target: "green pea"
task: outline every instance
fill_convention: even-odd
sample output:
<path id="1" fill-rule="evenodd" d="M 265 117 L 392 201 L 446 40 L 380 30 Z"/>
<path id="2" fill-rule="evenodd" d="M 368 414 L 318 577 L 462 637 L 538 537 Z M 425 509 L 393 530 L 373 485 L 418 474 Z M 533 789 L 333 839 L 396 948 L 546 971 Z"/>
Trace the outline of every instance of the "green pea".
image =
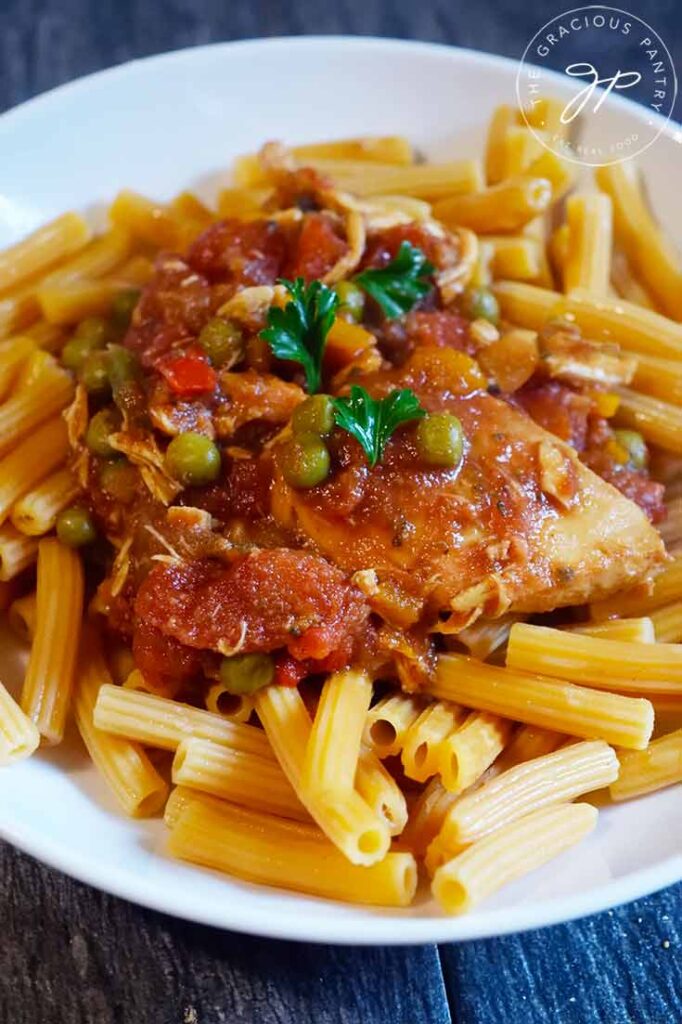
<path id="1" fill-rule="evenodd" d="M 231 321 L 218 317 L 214 317 L 205 324 L 198 337 L 198 343 L 204 349 L 213 367 L 232 367 L 242 359 L 244 354 L 244 341 L 241 329 Z"/>
<path id="2" fill-rule="evenodd" d="M 165 462 L 168 473 L 184 486 L 202 486 L 214 481 L 219 475 L 221 467 L 221 457 L 219 449 L 210 438 L 195 432 L 187 432 L 173 438 L 166 451 Z"/>
<path id="3" fill-rule="evenodd" d="M 133 312 L 140 298 L 140 291 L 136 289 L 124 289 L 116 295 L 112 301 L 111 314 L 112 325 L 121 332 L 127 330 L 131 320 Z"/>
<path id="4" fill-rule="evenodd" d="M 90 342 L 86 339 L 75 335 L 65 343 L 61 353 L 61 363 L 68 369 L 76 373 L 80 373 L 88 357 L 92 353 L 93 348 Z"/>
<path id="5" fill-rule="evenodd" d="M 220 679 L 222 683 L 230 693 L 240 695 L 253 693 L 272 682 L 275 674 L 275 667 L 273 659 L 268 654 L 258 653 L 249 653 L 222 659 L 220 667 Z"/>
<path id="6" fill-rule="evenodd" d="M 76 329 L 75 336 L 89 343 L 92 349 L 102 348 L 113 339 L 114 333 L 112 326 L 107 320 L 101 317 L 89 317 L 79 323 Z"/>
<path id="7" fill-rule="evenodd" d="M 100 487 L 109 496 L 121 504 L 130 504 L 136 496 L 139 482 L 138 473 L 134 466 L 125 459 L 105 462 L 100 469 L 99 478 Z"/>
<path id="8" fill-rule="evenodd" d="M 114 395 L 121 386 L 138 378 L 140 374 L 139 362 L 133 352 L 121 345 L 113 344 L 107 348 L 106 359 L 107 371 Z"/>
<path id="9" fill-rule="evenodd" d="M 462 459 L 463 451 L 463 436 L 462 425 L 456 416 L 446 413 L 437 413 L 428 415 L 419 421 L 416 430 L 416 437 L 418 450 L 422 460 L 430 465 L 448 468 L 456 467 Z"/>
<path id="10" fill-rule="evenodd" d="M 499 306 L 496 298 L 492 291 L 484 287 L 474 287 L 466 290 L 462 297 L 462 309 L 465 315 L 472 320 L 483 318 L 495 324 L 499 324 Z"/>
<path id="11" fill-rule="evenodd" d="M 631 467 L 635 469 L 641 469 L 645 468 L 648 462 L 648 451 L 646 443 L 640 433 L 632 430 L 622 429 L 616 429 L 614 432 L 616 442 L 628 453 L 628 462 Z"/>
<path id="12" fill-rule="evenodd" d="M 95 395 L 103 395 L 109 392 L 110 384 L 106 353 L 101 351 L 94 351 L 87 358 L 80 372 L 80 380 L 89 393 Z"/>
<path id="13" fill-rule="evenodd" d="M 293 487 L 299 489 L 306 489 L 314 487 L 326 479 L 330 470 L 330 457 L 327 447 L 319 435 L 312 433 L 304 433 L 296 435 L 282 445 L 278 453 L 278 463 L 285 480 Z"/>
<path id="14" fill-rule="evenodd" d="M 323 394 L 317 394 L 307 398 L 297 406 L 292 415 L 292 428 L 295 434 L 313 433 L 322 436 L 329 435 L 332 431 L 335 423 L 333 402 L 330 396 Z"/>
<path id="15" fill-rule="evenodd" d="M 62 511 L 57 518 L 56 529 L 58 538 L 64 545 L 75 548 L 90 544 L 96 539 L 97 534 L 91 517 L 87 509 L 82 506 L 73 506 Z"/>
<path id="16" fill-rule="evenodd" d="M 361 321 L 363 316 L 365 304 L 365 295 L 360 286 L 350 281 L 341 281 L 333 287 L 339 299 L 339 313 L 346 319 L 356 323 Z"/>
<path id="17" fill-rule="evenodd" d="M 108 458 L 116 454 L 115 449 L 109 444 L 109 436 L 120 429 L 121 417 L 116 411 L 110 408 L 105 408 L 96 413 L 89 422 L 86 434 L 86 444 L 90 451 L 103 458 Z"/>

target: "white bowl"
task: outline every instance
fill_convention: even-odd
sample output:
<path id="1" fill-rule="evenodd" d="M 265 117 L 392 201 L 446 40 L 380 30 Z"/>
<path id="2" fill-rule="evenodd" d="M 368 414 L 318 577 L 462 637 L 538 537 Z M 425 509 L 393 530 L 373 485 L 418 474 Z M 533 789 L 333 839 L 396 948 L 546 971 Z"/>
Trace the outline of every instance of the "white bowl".
<path id="1" fill-rule="evenodd" d="M 296 142 L 367 133 L 403 133 L 434 158 L 480 154 L 490 113 L 498 102 L 515 103 L 515 62 L 481 54 L 420 43 L 325 37 L 236 43 L 199 48 L 137 62 L 83 79 L 28 103 L 0 118 L 0 245 L 6 245 L 67 208 L 100 210 L 119 188 L 129 186 L 165 200 L 188 184 L 210 197 L 219 182 L 228 180 L 231 159 L 273 137 Z M 469 916 L 446 919 L 426 897 L 405 913 L 348 906 L 251 885 L 170 860 L 164 853 L 162 823 L 129 821 L 118 813 L 77 742 L 72 741 L 0 773 L 0 836 L 49 864 L 88 883 L 147 906 L 199 922 L 272 937 L 346 943 L 417 943 L 477 938 L 541 926 L 592 913 L 671 884 L 682 877 L 682 823 L 678 787 L 621 806 L 604 808 L 596 834 L 555 862 L 510 887 Z M 680 164 L 673 132 L 665 133 L 642 157 L 655 205 L 672 231 L 682 238 L 682 202 L 674 185 Z M 18 683 L 22 660 L 6 634 L 0 637 L 0 677 Z M 621 100 L 613 116 L 634 128 L 645 114 Z"/>

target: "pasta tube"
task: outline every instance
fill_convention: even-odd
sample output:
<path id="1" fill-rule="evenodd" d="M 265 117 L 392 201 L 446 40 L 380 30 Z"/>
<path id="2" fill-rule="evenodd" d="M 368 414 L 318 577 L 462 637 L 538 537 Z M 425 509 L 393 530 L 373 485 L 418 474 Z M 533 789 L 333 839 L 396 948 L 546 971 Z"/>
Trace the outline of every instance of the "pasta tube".
<path id="1" fill-rule="evenodd" d="M 682 694 L 682 647 L 675 644 L 652 644 L 632 643 L 584 635 L 518 622 L 511 630 L 507 653 L 507 665 L 514 669 L 561 678 L 572 681 L 589 683 L 593 688 L 641 694 L 652 692 Z"/>
<path id="2" fill-rule="evenodd" d="M 13 579 L 36 561 L 38 552 L 38 543 L 36 539 L 28 537 L 20 533 L 9 524 L 4 524 L 0 529 L 0 581 L 6 582 Z"/>
<path id="3" fill-rule="evenodd" d="M 387 696 L 375 704 L 368 712 L 364 733 L 364 741 L 380 757 L 387 757 L 400 753 L 409 728 L 418 719 L 423 707 L 423 702 L 417 697 L 401 693 Z"/>
<path id="4" fill-rule="evenodd" d="M 447 813 L 439 835 L 442 843 L 454 850 L 468 845 L 526 815 L 552 805 L 571 801 L 578 797 L 609 785 L 618 777 L 619 763 L 615 751 L 601 740 L 573 744 L 515 766 L 487 781 L 473 791 L 458 798 Z"/>
<path id="5" fill-rule="evenodd" d="M 35 591 L 14 600 L 9 607 L 8 616 L 9 625 L 18 637 L 25 641 L 32 640 L 35 633 L 36 609 L 37 602 Z"/>
<path id="6" fill-rule="evenodd" d="M 0 342 L 0 401 L 4 401 L 17 379 L 24 364 L 36 349 L 35 343 L 29 336 L 22 335 Z"/>
<path id="7" fill-rule="evenodd" d="M 40 735 L 36 726 L 26 715 L 0 682 L 0 766 L 7 765 L 15 761 L 28 757 L 38 748 L 40 741 Z"/>
<path id="8" fill-rule="evenodd" d="M 340 900 L 391 906 L 408 906 L 416 891 L 417 875 L 416 864 L 411 854 L 390 852 L 379 863 L 366 867 L 354 866 L 319 833 L 312 829 L 227 804 L 219 809 L 213 804 L 190 801 L 181 810 L 169 837 L 168 850 L 174 856 L 230 873 L 247 880 Z"/>
<path id="9" fill-rule="evenodd" d="M 47 533 L 54 527 L 58 514 L 72 502 L 79 490 L 77 482 L 68 467 L 58 470 L 47 477 L 15 503 L 11 513 L 11 520 L 16 529 L 29 536 L 37 536 Z"/>
<path id="10" fill-rule="evenodd" d="M 20 390 L 0 407 L 0 455 L 4 455 L 35 428 L 49 418 L 60 412 L 70 402 L 73 392 L 73 384 L 70 375 L 57 367 L 49 367 L 30 385 Z"/>
<path id="11" fill-rule="evenodd" d="M 407 732 L 401 755 L 402 764 L 407 777 L 423 782 L 439 770 L 439 756 L 442 745 L 453 732 L 463 724 L 467 716 L 467 711 L 457 706 L 441 701 L 435 701 L 425 708 Z"/>
<path id="12" fill-rule="evenodd" d="M 444 654 L 439 657 L 435 675 L 427 688 L 437 697 L 461 702 L 467 706 L 587 739 L 602 739 L 611 744 L 642 750 L 647 744 L 653 728 L 653 708 L 649 701 L 601 691 L 557 680 L 477 662 L 463 655 Z"/>
<path id="13" fill-rule="evenodd" d="M 682 781 L 682 728 L 654 740 L 644 751 L 619 753 L 620 774 L 610 787 L 610 795 L 614 801 L 621 801 L 645 794 Z"/>
<path id="14" fill-rule="evenodd" d="M 21 707 L 37 726 L 44 739 L 51 744 L 59 743 L 62 738 L 73 685 L 82 618 L 84 582 L 83 569 L 79 556 L 54 538 L 46 538 L 39 542 L 37 573 L 35 633 L 21 696 Z"/>
<path id="15" fill-rule="evenodd" d="M 636 643 L 655 643 L 657 639 L 652 619 L 648 617 L 638 617 L 609 620 L 562 627 L 565 631 L 604 639 L 624 641 Z"/>
<path id="16" fill-rule="evenodd" d="M 302 805 L 276 761 L 235 749 L 213 741 L 194 737 L 182 741 L 178 747 L 173 761 L 172 776 L 175 785 L 202 791 L 237 804 L 275 815 L 310 822 L 310 817 Z"/>
<path id="17" fill-rule="evenodd" d="M 469 228 L 477 233 L 516 232 L 539 214 L 545 211 L 551 202 L 552 190 L 550 182 L 546 179 L 520 176 L 478 192 L 453 196 L 434 203 L 433 216 L 449 225 Z"/>
<path id="18" fill-rule="evenodd" d="M 270 686 L 256 693 L 256 710 L 275 754 L 289 781 L 302 803 L 329 838 L 353 864 L 368 866 L 385 857 L 390 841 L 390 834 L 387 825 L 377 817 L 369 806 L 356 791 L 322 793 L 317 789 L 311 792 L 303 784 L 304 767 L 311 730 L 311 722 L 299 692 L 291 687 Z"/>
<path id="19" fill-rule="evenodd" d="M 486 712 L 476 712 L 471 714 L 461 727 L 452 733 L 441 745 L 438 751 L 438 764 L 443 786 L 451 792 L 461 792 L 478 780 L 501 752 L 511 736 L 513 728 L 512 722 L 497 715 Z"/>
<path id="20" fill-rule="evenodd" d="M 613 217 L 612 204 L 609 196 L 601 194 L 580 194 L 569 197 L 566 203 L 566 213 L 569 232 L 567 256 L 563 269 L 564 288 L 568 292 L 578 289 L 584 289 L 595 296 L 605 296 L 609 292 L 611 254 L 613 235 Z"/>
<path id="21" fill-rule="evenodd" d="M 96 767 L 124 812 L 133 817 L 147 817 L 156 813 L 163 805 L 168 794 L 168 786 L 153 765 L 141 746 L 128 740 L 106 734 L 94 727 L 93 713 L 99 689 L 111 681 L 94 629 L 85 629 L 73 702 L 75 720 L 84 743 Z"/>
<path id="22" fill-rule="evenodd" d="M 222 743 L 238 750 L 273 759 L 267 739 L 262 730 L 244 723 L 231 721 L 222 716 L 163 697 L 133 689 L 110 685 L 101 687 L 94 713 L 95 728 L 136 740 L 145 745 L 174 751 L 183 739 L 196 737 Z"/>
<path id="23" fill-rule="evenodd" d="M 638 353 L 636 366 L 632 381 L 632 389 L 636 391 L 678 406 L 682 406 L 682 363 L 678 360 L 660 358 L 642 353 Z"/>
<path id="24" fill-rule="evenodd" d="M 391 835 L 401 835 L 407 822 L 408 814 L 405 797 L 398 784 L 373 751 L 363 747 L 360 754 L 355 780 L 355 788 L 379 819 L 385 823 Z"/>
<path id="25" fill-rule="evenodd" d="M 353 790 L 360 751 L 363 728 L 372 695 L 372 680 L 365 671 L 345 670 L 329 676 L 323 686 L 306 749 L 300 784 L 308 791 L 329 794 L 344 794 Z"/>
<path id="26" fill-rule="evenodd" d="M 221 683 L 217 682 L 209 687 L 205 697 L 206 709 L 213 713 L 221 715 L 231 720 L 246 722 L 251 716 L 254 705 L 253 699 L 250 695 L 234 694 Z"/>
<path id="27" fill-rule="evenodd" d="M 48 474 L 63 462 L 67 453 L 68 446 L 66 426 L 62 418 L 58 417 L 47 422 L 17 445 L 11 452 L 0 459 L 0 524 L 6 520 L 15 502 L 39 483 Z"/>
<path id="28" fill-rule="evenodd" d="M 497 281 L 493 289 L 500 305 L 502 316 L 513 323 L 535 330 L 540 330 L 546 320 L 569 314 L 587 338 L 599 341 L 616 341 L 626 350 L 672 359 L 682 359 L 682 325 L 659 314 L 620 299 L 595 298 L 583 292 L 574 291 L 571 295 L 564 296 L 551 290 L 522 282 Z"/>
<path id="29" fill-rule="evenodd" d="M 79 214 L 68 212 L 38 229 L 26 238 L 12 246 L 0 251 L 0 292 L 16 287 L 83 247 L 90 239 L 90 230 L 87 224 Z"/>
<path id="30" fill-rule="evenodd" d="M 664 643 L 682 643 L 682 601 L 678 601 L 651 612 L 651 617 L 657 641 Z"/>
<path id="31" fill-rule="evenodd" d="M 620 399 L 616 420 L 619 426 L 624 426 L 639 431 L 646 440 L 655 444 L 667 451 L 682 455 L 682 408 L 647 395 L 643 395 L 626 388 L 620 388 L 618 392 Z"/>
<path id="32" fill-rule="evenodd" d="M 510 105 L 501 105 L 496 108 L 491 118 L 488 130 L 485 152 L 485 164 L 486 180 L 489 186 L 497 184 L 505 177 L 507 166 L 507 142 L 509 129 L 516 124 L 516 110 Z"/>
<path id="33" fill-rule="evenodd" d="M 596 168 L 596 179 L 599 186 L 613 200 L 617 237 L 638 275 L 668 315 L 677 320 L 682 319 L 682 264 L 674 247 L 667 239 L 649 211 L 641 188 L 632 171 L 631 161 Z"/>
<path id="34" fill-rule="evenodd" d="M 591 804 L 579 803 L 547 808 L 533 813 L 479 841 L 441 866 L 435 873 L 432 882 L 432 893 L 446 913 L 459 914 L 467 911 L 503 886 L 541 866 L 578 842 L 594 829 L 599 814 Z"/>
<path id="35" fill-rule="evenodd" d="M 491 267 L 494 278 L 505 278 L 511 280 L 533 280 L 537 278 L 540 272 L 540 245 L 536 239 L 520 236 L 488 235 L 481 238 L 482 243 L 492 244 L 492 254 Z"/>

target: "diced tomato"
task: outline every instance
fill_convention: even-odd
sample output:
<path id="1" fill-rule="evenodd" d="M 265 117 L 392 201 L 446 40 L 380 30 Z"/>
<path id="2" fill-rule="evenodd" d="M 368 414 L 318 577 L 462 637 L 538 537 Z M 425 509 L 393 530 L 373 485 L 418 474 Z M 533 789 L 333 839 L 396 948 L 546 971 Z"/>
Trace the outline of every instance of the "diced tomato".
<path id="1" fill-rule="evenodd" d="M 408 315 L 405 326 L 408 338 L 418 346 L 428 346 L 447 347 L 463 350 L 467 349 L 469 322 L 457 313 L 445 311 L 433 311 L 431 312 L 413 312 Z"/>
<path id="2" fill-rule="evenodd" d="M 295 242 L 285 265 L 284 276 L 293 279 L 301 275 L 307 282 L 321 278 L 334 266 L 347 250 L 347 243 L 338 236 L 329 217 L 320 213 L 312 213 L 305 216 L 299 235 Z"/>
<path id="3" fill-rule="evenodd" d="M 198 237 L 189 250 L 188 261 L 194 269 L 214 283 L 227 283 L 239 288 L 273 283 L 279 275 L 284 254 L 285 238 L 283 231 L 275 222 L 266 220 L 241 221 L 231 219 L 212 225 Z"/>
<path id="4" fill-rule="evenodd" d="M 402 243 L 406 241 L 423 252 L 429 261 L 439 269 L 451 266 L 460 258 L 457 244 L 450 238 L 440 238 L 417 224 L 407 224 L 394 227 L 372 234 L 369 239 L 362 262 L 362 267 L 383 267 L 396 257 Z"/>
<path id="5" fill-rule="evenodd" d="M 277 658 L 276 662 L 274 682 L 278 685 L 292 687 L 296 687 L 306 676 L 310 674 L 310 670 L 307 664 L 296 659 L 286 653 L 282 653 Z"/>
<path id="6" fill-rule="evenodd" d="M 158 369 L 164 377 L 172 391 L 179 395 L 193 395 L 214 391 L 217 381 L 217 375 L 203 354 L 197 348 L 192 348 L 179 355 L 169 355 L 160 360 L 157 364 Z"/>

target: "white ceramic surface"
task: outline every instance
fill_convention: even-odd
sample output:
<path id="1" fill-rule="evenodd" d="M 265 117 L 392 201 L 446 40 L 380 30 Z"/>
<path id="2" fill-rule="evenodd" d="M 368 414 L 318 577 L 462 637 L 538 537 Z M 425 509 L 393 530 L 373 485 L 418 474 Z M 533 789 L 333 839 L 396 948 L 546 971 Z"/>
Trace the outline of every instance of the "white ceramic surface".
<path id="1" fill-rule="evenodd" d="M 364 133 L 404 133 L 434 158 L 481 153 L 488 116 L 498 102 L 514 103 L 515 62 L 480 54 L 425 44 L 327 37 L 249 42 L 194 49 L 134 63 L 83 79 L 23 105 L 0 118 L 0 245 L 6 245 L 68 207 L 86 208 L 99 217 L 102 206 L 120 187 L 129 186 L 163 199 L 189 184 L 209 198 L 229 176 L 230 159 L 272 137 L 294 142 Z M 266 936 L 345 943 L 415 943 L 474 938 L 541 926 L 597 911 L 660 888 L 682 877 L 682 819 L 679 787 L 604 811 L 592 838 L 464 918 L 446 919 L 426 897 L 408 912 L 393 912 L 341 905 L 246 884 L 172 861 L 164 853 L 161 823 L 128 821 L 119 815 L 73 737 L 65 745 L 0 773 L 0 836 L 60 870 L 117 895 L 189 919 Z M 682 238 L 682 202 L 676 183 L 681 163 L 676 139 L 669 129 L 642 158 L 654 204 L 678 239 Z M 0 637 L 0 675 L 10 683 L 19 681 L 22 656 L 5 632 Z M 623 100 L 613 115 L 634 128 L 643 114 Z"/>

